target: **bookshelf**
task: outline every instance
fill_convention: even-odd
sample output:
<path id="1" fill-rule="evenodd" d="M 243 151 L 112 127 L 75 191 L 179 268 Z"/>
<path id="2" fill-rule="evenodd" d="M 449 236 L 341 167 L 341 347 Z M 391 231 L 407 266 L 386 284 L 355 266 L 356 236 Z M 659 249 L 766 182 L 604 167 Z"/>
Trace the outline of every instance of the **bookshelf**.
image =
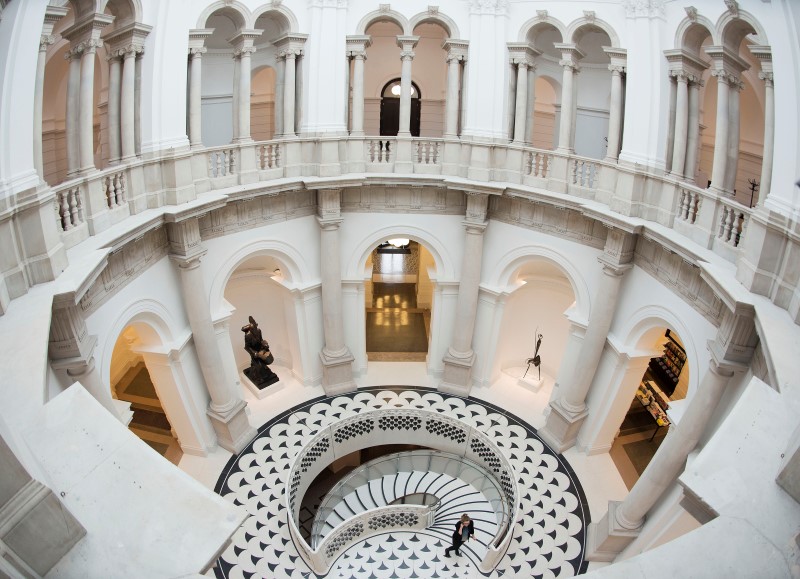
<path id="1" fill-rule="evenodd" d="M 657 358 L 652 358 L 649 365 L 650 370 L 653 378 L 660 388 L 667 396 L 671 396 L 677 386 L 681 372 L 686 361 L 686 354 L 684 349 L 673 339 L 668 330 L 667 335 L 668 340 L 664 343 L 662 356 Z"/>

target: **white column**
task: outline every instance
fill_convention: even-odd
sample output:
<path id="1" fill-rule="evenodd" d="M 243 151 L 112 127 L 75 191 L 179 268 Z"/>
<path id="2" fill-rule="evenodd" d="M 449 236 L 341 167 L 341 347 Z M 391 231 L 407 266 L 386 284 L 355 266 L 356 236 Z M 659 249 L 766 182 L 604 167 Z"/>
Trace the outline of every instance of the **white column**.
<path id="1" fill-rule="evenodd" d="M 36 170 L 39 176 L 40 180 L 44 181 L 42 142 L 43 91 L 46 57 L 48 46 L 53 43 L 52 37 L 46 34 L 42 34 L 40 41 L 37 63 L 34 98 L 34 128 L 33 132 L 34 164 Z"/>
<path id="2" fill-rule="evenodd" d="M 559 63 L 563 68 L 562 81 L 560 123 L 559 129 L 558 150 L 570 153 L 574 151 L 574 141 L 575 119 L 577 106 L 576 99 L 577 94 L 576 85 L 576 76 L 579 70 L 575 57 L 561 59 Z"/>
<path id="3" fill-rule="evenodd" d="M 774 78 L 772 72 L 761 72 L 758 77 L 765 81 L 765 102 L 764 125 L 764 144 L 762 162 L 762 167 L 759 197 L 759 206 L 770 193 L 774 148 L 775 118 L 774 95 Z"/>
<path id="4" fill-rule="evenodd" d="M 274 127 L 273 138 L 278 137 L 283 135 L 284 119 L 284 95 L 285 61 L 284 56 L 276 55 L 276 78 L 275 91 L 274 114 Z"/>
<path id="5" fill-rule="evenodd" d="M 412 51 L 417 41 L 401 41 L 402 37 L 398 37 L 398 43 L 402 49 L 400 56 L 401 60 L 401 87 L 398 136 L 411 137 L 410 128 L 411 101 L 412 81 L 412 64 L 415 53 Z"/>
<path id="6" fill-rule="evenodd" d="M 250 104 L 251 82 L 251 53 L 255 51 L 255 47 L 244 47 L 239 52 L 239 87 L 238 94 L 239 98 L 238 113 L 238 137 L 239 141 L 247 141 L 251 140 L 250 131 Z"/>
<path id="7" fill-rule="evenodd" d="M 460 57 L 451 51 L 447 57 L 447 82 L 446 105 L 445 125 L 444 138 L 453 138 L 457 137 L 458 125 L 458 121 L 460 69 Z"/>
<path id="8" fill-rule="evenodd" d="M 283 136 L 290 137 L 296 136 L 295 129 L 295 117 L 296 97 L 295 93 L 296 79 L 296 52 L 292 50 L 285 51 L 284 81 L 283 116 Z"/>
<path id="9" fill-rule="evenodd" d="M 701 83 L 700 79 L 695 77 L 691 81 L 689 85 L 689 104 L 688 133 L 686 159 L 684 170 L 684 175 L 687 181 L 694 182 L 694 178 L 696 173 L 699 144 L 699 95 Z"/>
<path id="10" fill-rule="evenodd" d="M 189 106 L 189 133 L 191 147 L 202 147 L 202 86 L 201 82 L 202 76 L 202 54 L 208 50 L 204 47 L 190 48 L 190 83 Z"/>
<path id="11" fill-rule="evenodd" d="M 120 56 L 113 53 L 108 57 L 109 65 L 108 111 L 109 164 L 115 164 L 119 162 L 121 155 L 121 139 L 120 135 L 121 117 L 120 100 L 121 94 L 122 72 L 122 66 Z"/>
<path id="12" fill-rule="evenodd" d="M 122 81 L 120 97 L 120 115 L 122 160 L 127 161 L 136 157 L 135 124 L 135 70 L 136 52 L 131 46 L 123 50 L 124 56 L 122 67 Z"/>
<path id="13" fill-rule="evenodd" d="M 675 119 L 677 95 L 677 83 L 675 77 L 670 74 L 668 77 L 669 83 L 669 96 L 668 119 L 668 124 L 667 143 L 665 153 L 665 166 L 668 173 L 671 169 L 672 153 L 674 149 Z"/>
<path id="14" fill-rule="evenodd" d="M 526 140 L 527 130 L 528 102 L 527 104 L 528 76 L 528 71 L 529 63 L 522 61 L 517 61 L 517 77 L 516 88 L 515 111 L 514 136 L 513 141 L 516 144 L 525 144 Z"/>
<path id="15" fill-rule="evenodd" d="M 352 128 L 351 135 L 360 136 L 364 136 L 364 72 L 366 56 L 366 51 L 352 51 L 354 64 L 353 67 L 353 90 L 352 113 Z"/>
<path id="16" fill-rule="evenodd" d="M 729 93 L 729 125 L 727 151 L 728 155 L 726 175 L 726 179 L 724 185 L 726 190 L 732 194 L 735 190 L 738 165 L 740 133 L 740 94 L 745 85 L 740 81 L 732 83 Z"/>
<path id="17" fill-rule="evenodd" d="M 241 61 L 235 53 L 233 56 L 234 66 L 232 93 L 232 140 L 235 141 L 239 139 L 239 109 L 240 101 L 239 92 L 241 68 Z"/>
<path id="18" fill-rule="evenodd" d="M 676 97 L 675 132 L 672 156 L 671 170 L 671 174 L 678 178 L 682 178 L 684 173 L 687 145 L 688 129 L 688 76 L 683 72 L 676 72 L 672 74 L 676 79 L 677 84 Z"/>
<path id="19" fill-rule="evenodd" d="M 733 373 L 729 369 L 719 366 L 713 360 L 680 422 L 673 427 L 628 495 L 616 510 L 615 519 L 623 528 L 633 530 L 641 527 L 648 512 L 658 501 L 664 491 L 682 471 L 689 453 L 694 449 L 714 412 Z"/>
<path id="20" fill-rule="evenodd" d="M 618 65 L 608 65 L 611 72 L 611 90 L 609 120 L 608 136 L 606 156 L 606 161 L 616 161 L 619 155 L 623 101 L 622 76 L 624 68 Z"/>
<path id="21" fill-rule="evenodd" d="M 727 194 L 724 185 L 727 168 L 728 152 L 729 95 L 730 89 L 729 84 L 735 79 L 728 73 L 721 70 L 714 70 L 711 74 L 717 78 L 717 86 L 718 90 L 714 153 L 712 169 L 712 182 L 711 187 L 717 194 Z"/>
<path id="22" fill-rule="evenodd" d="M 79 111 L 80 172 L 86 172 L 94 170 L 94 141 L 93 137 L 94 105 L 93 99 L 94 93 L 94 62 L 96 50 L 101 41 L 97 40 L 92 40 L 82 43 L 84 47 L 81 56 Z"/>
<path id="23" fill-rule="evenodd" d="M 80 104 L 80 76 L 81 68 L 80 53 L 75 47 L 64 56 L 69 59 L 69 74 L 67 90 L 66 115 L 65 123 L 66 135 L 68 176 L 72 177 L 78 172 L 80 164 L 79 114 Z"/>
<path id="24" fill-rule="evenodd" d="M 143 49 L 137 50 L 134 67 L 135 72 L 134 85 L 134 145 L 135 155 L 139 155 L 141 151 L 141 85 L 142 69 Z"/>

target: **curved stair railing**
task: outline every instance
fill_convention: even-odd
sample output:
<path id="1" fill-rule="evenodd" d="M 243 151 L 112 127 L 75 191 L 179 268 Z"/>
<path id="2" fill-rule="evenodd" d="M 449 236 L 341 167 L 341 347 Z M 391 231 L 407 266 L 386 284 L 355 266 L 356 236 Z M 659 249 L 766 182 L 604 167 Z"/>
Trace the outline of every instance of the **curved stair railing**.
<path id="1" fill-rule="evenodd" d="M 484 551 L 497 533 L 497 529 L 506 525 L 511 510 L 499 485 L 486 471 L 471 461 L 459 456 L 439 451 L 418 450 L 390 454 L 361 465 L 340 481 L 328 492 L 317 510 L 311 533 L 311 546 L 316 549 L 328 535 L 365 512 L 390 505 L 404 497 L 416 495 L 428 495 L 436 498 L 436 502 L 429 507 L 427 528 L 440 529 L 448 538 L 461 513 L 468 512 L 476 522 L 476 542 L 481 548 L 471 549 L 478 558 L 483 558 Z"/>
<path id="2" fill-rule="evenodd" d="M 290 533 L 299 553 L 308 566 L 317 574 L 325 575 L 337 557 L 351 545 L 368 537 L 392 529 L 421 530 L 433 523 L 438 533 L 449 535 L 441 525 L 446 525 L 440 517 L 460 515 L 460 512 L 443 513 L 442 509 L 430 509 L 436 506 L 394 505 L 364 511 L 338 525 L 314 547 L 310 546 L 300 532 L 299 517 L 302 498 L 317 475 L 336 459 L 361 449 L 402 440 L 406 443 L 429 447 L 470 462 L 483 472 L 480 476 L 484 479 L 487 473 L 500 490 L 508 514 L 498 522 L 496 534 L 487 543 L 485 553 L 477 563 L 482 574 L 492 571 L 506 552 L 513 535 L 512 530 L 520 515 L 517 478 L 509 462 L 496 445 L 483 433 L 458 420 L 433 411 L 418 409 L 381 409 L 356 415 L 328 425 L 299 450 L 290 468 L 284 495 Z M 461 468 L 453 461 L 454 473 Z M 432 521 L 432 512 L 438 516 Z"/>

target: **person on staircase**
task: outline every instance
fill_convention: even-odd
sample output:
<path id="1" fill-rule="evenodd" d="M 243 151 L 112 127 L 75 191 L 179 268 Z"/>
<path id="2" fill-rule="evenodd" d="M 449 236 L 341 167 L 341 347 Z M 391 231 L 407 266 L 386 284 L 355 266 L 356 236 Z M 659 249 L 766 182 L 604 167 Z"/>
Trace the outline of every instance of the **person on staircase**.
<path id="1" fill-rule="evenodd" d="M 475 534 L 474 523 L 467 514 L 462 514 L 461 518 L 455 525 L 455 530 L 452 536 L 452 546 L 445 550 L 445 556 L 449 557 L 451 551 L 455 550 L 455 555 L 460 556 L 459 548 L 462 544 L 470 539 L 475 540 L 474 533 Z"/>

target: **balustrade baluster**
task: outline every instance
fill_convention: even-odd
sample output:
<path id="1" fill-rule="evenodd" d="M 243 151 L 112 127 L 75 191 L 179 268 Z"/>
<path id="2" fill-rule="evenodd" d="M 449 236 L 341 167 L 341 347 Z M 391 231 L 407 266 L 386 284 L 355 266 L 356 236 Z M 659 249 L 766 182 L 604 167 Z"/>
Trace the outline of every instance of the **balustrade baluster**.
<path id="1" fill-rule="evenodd" d="M 69 207 L 69 222 L 71 227 L 75 227 L 79 224 L 78 220 L 77 193 L 77 189 L 70 189 L 67 194 Z"/>
<path id="2" fill-rule="evenodd" d="M 59 215 L 63 231 L 68 231 L 71 227 L 69 217 L 70 215 L 69 210 L 68 197 L 67 199 L 68 192 L 62 192 L 59 196 L 60 206 Z"/>

